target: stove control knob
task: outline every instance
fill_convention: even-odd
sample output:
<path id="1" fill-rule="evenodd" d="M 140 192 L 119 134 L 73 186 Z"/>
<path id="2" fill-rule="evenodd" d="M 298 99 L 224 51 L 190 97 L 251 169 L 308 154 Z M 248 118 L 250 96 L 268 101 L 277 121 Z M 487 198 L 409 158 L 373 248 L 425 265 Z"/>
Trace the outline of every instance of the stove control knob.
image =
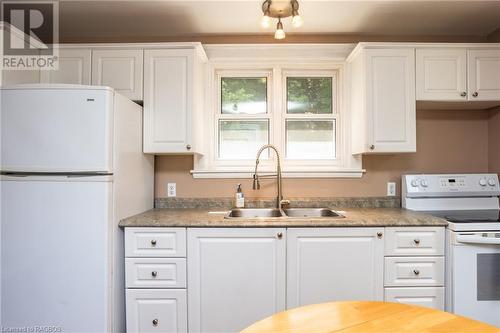
<path id="1" fill-rule="evenodd" d="M 428 187 L 428 183 L 427 180 L 423 179 L 421 181 L 421 186 L 424 187 Z"/>
<path id="2" fill-rule="evenodd" d="M 495 179 L 492 178 L 488 180 L 488 184 L 491 186 L 495 186 L 496 184 L 496 183 Z"/>
<path id="3" fill-rule="evenodd" d="M 411 181 L 411 185 L 414 187 L 418 187 L 419 183 L 419 180 L 418 179 L 414 179 Z"/>
<path id="4" fill-rule="evenodd" d="M 485 178 L 481 178 L 479 181 L 480 186 L 486 186 L 487 184 L 487 182 Z"/>

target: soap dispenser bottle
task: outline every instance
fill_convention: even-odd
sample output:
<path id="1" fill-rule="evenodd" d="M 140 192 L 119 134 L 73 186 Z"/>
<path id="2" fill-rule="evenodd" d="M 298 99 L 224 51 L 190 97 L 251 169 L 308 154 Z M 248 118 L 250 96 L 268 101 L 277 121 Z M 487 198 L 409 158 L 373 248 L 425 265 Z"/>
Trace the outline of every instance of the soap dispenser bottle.
<path id="1" fill-rule="evenodd" d="M 241 188 L 241 184 L 238 184 L 237 186 L 237 190 L 235 196 L 235 204 L 237 208 L 244 208 L 244 196 Z"/>

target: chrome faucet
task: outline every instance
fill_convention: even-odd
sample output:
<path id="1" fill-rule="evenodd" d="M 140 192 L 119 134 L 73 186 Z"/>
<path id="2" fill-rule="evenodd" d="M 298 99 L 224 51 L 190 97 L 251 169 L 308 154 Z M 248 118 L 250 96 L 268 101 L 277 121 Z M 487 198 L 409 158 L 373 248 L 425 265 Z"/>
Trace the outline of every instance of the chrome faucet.
<path id="1" fill-rule="evenodd" d="M 272 177 L 276 176 L 277 180 L 278 193 L 277 194 L 277 202 L 276 204 L 277 208 L 281 210 L 283 205 L 287 205 L 290 203 L 289 200 L 284 200 L 282 192 L 282 177 L 280 155 L 278 149 L 274 145 L 266 144 L 258 150 L 256 159 L 255 170 L 253 177 L 253 189 L 256 190 L 260 189 L 260 183 L 259 179 L 258 170 L 259 159 L 262 152 L 266 149 L 271 149 L 275 151 L 277 158 L 277 168 L 276 175 L 272 174 L 273 175 L 263 175 L 259 177 Z"/>

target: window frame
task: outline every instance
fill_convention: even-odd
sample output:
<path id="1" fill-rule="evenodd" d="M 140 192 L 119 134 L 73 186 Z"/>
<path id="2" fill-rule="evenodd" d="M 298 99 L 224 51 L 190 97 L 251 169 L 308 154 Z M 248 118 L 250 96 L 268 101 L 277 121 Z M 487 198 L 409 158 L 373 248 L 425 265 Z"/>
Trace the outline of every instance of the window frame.
<path id="1" fill-rule="evenodd" d="M 338 60 L 298 61 L 288 59 L 281 61 L 223 58 L 210 61 L 206 67 L 206 78 L 204 123 L 203 128 L 205 135 L 203 154 L 194 154 L 194 168 L 191 172 L 194 178 L 248 178 L 252 176 L 255 166 L 255 158 L 242 160 L 218 160 L 218 127 L 221 98 L 220 76 L 257 77 L 268 74 L 267 84 L 268 88 L 267 95 L 270 143 L 274 143 L 283 155 L 285 151 L 285 131 L 286 93 L 285 74 L 302 74 L 310 77 L 312 72 L 324 77 L 326 73 L 333 73 L 337 76 L 333 82 L 332 90 L 336 88 L 336 94 L 332 95 L 333 101 L 332 109 L 336 107 L 334 113 L 336 121 L 336 160 L 319 160 L 313 159 L 293 160 L 282 157 L 283 178 L 356 178 L 361 177 L 364 171 L 361 165 L 361 155 L 352 155 L 350 144 L 350 118 L 346 112 L 346 105 L 347 99 L 345 87 L 345 61 Z M 271 152 L 269 158 L 260 160 L 259 169 L 263 173 L 274 173 L 276 167 L 275 154 Z M 262 115 L 240 115 L 239 118 L 258 118 L 262 119 Z"/>

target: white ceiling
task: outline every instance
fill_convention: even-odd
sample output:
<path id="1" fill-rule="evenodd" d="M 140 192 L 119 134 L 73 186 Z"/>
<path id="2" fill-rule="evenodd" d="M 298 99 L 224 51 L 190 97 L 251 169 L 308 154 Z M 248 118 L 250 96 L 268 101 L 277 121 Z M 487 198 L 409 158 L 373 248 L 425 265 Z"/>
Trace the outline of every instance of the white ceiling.
<path id="1" fill-rule="evenodd" d="M 262 2 L 253 0 L 217 1 L 175 1 L 167 0 L 147 1 L 143 0 L 131 1 L 61 0 L 60 5 L 60 25 L 61 39 L 97 39 L 108 38 L 182 36 L 205 34 L 270 34 L 272 29 L 267 31 L 259 27 L 259 20 L 262 13 L 260 7 Z M 302 28 L 293 29 L 288 19 L 284 21 L 286 31 L 290 33 L 313 34 L 359 34 L 405 36 L 486 36 L 500 27 L 500 1 L 345 1 L 330 1 L 300 0 L 300 12 L 305 22 Z"/>

